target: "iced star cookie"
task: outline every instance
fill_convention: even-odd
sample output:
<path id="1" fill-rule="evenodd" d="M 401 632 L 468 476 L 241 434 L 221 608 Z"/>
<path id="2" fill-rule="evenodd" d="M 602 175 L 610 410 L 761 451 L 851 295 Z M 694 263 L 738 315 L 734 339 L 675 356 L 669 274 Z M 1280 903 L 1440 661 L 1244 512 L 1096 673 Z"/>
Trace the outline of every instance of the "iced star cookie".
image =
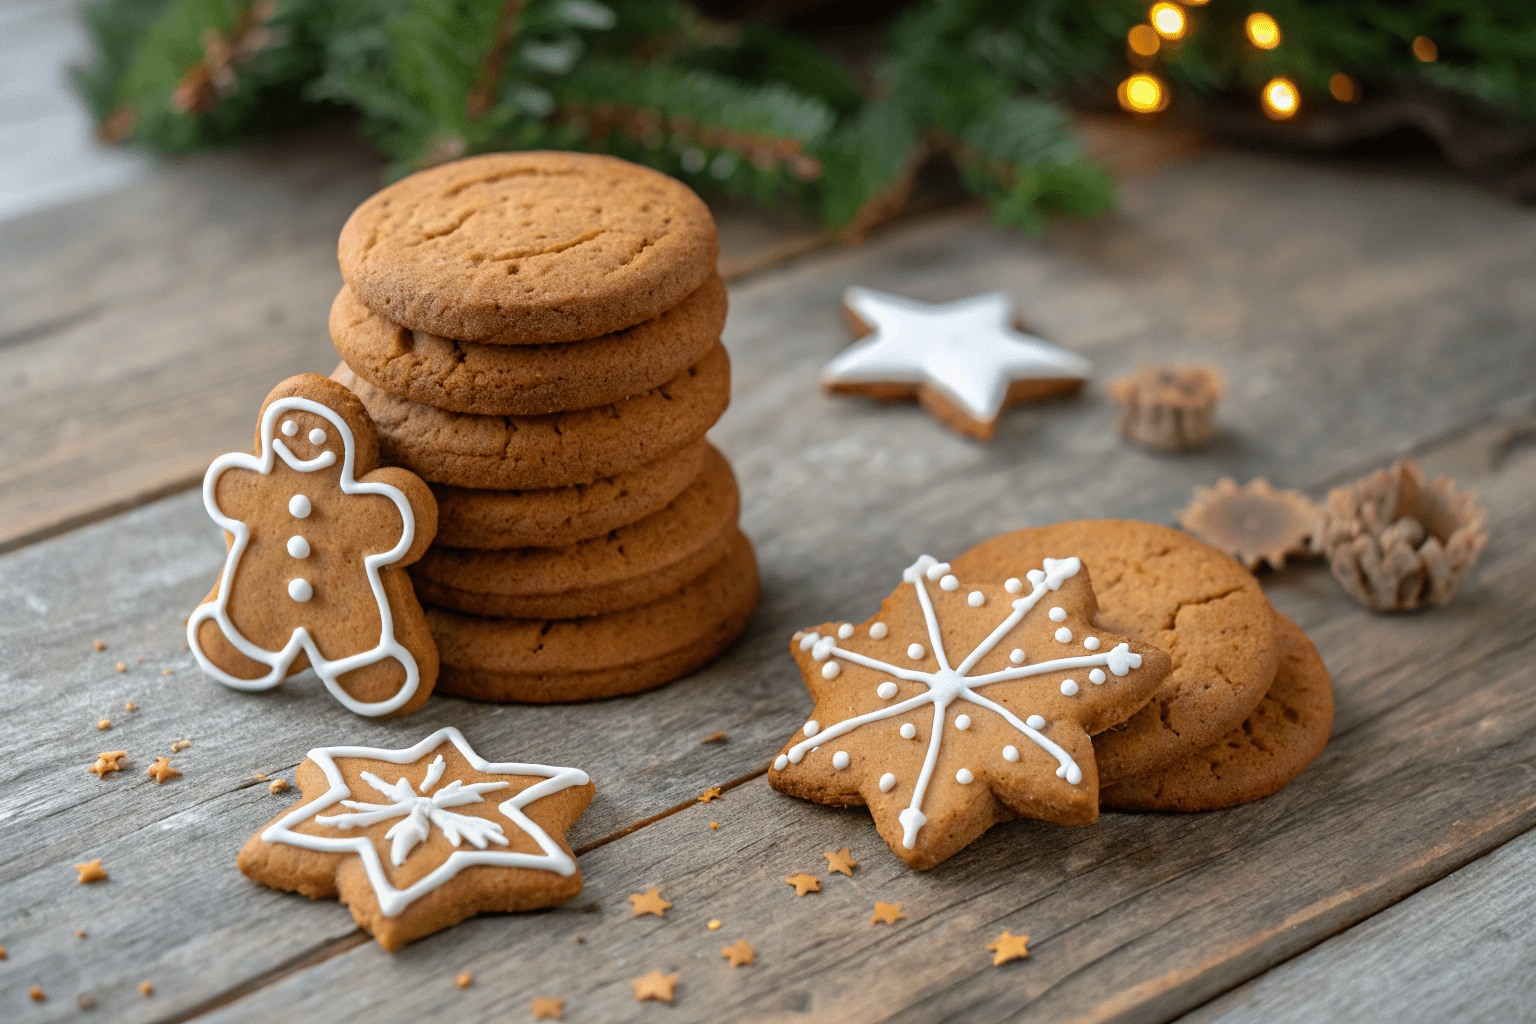
<path id="1" fill-rule="evenodd" d="M 436 528 L 436 503 L 426 484 L 412 472 L 396 467 L 379 468 L 379 446 L 372 422 L 356 397 L 335 382 L 308 373 L 283 381 L 267 396 L 257 423 L 255 454 L 231 453 L 216 459 L 204 476 L 203 497 L 207 512 L 224 531 L 229 552 L 215 588 L 187 620 L 187 642 L 203 671 L 225 685 L 242 690 L 265 690 L 309 666 L 341 704 L 360 714 L 374 716 L 412 711 L 430 695 L 438 674 L 438 653 L 404 567 L 418 559 L 432 542 Z"/>
<path id="2" fill-rule="evenodd" d="M 586 483 L 660 459 L 701 439 L 729 405 L 731 364 L 723 346 L 718 343 L 699 362 L 654 389 L 606 406 L 536 417 L 484 416 L 451 412 L 393 396 L 360 378 L 343 364 L 331 377 L 356 392 L 377 425 L 383 457 L 390 463 L 406 466 L 429 481 L 467 488 L 523 490 Z"/>
<path id="3" fill-rule="evenodd" d="M 1231 558 L 1181 532 L 1153 524 L 1126 520 L 1084 520 L 1016 531 L 987 540 L 954 560 L 957 572 L 986 579 L 1022 561 L 1034 561 L 1060 550 L 1072 550 L 1093 570 L 1099 609 L 1096 624 L 1106 629 L 1148 642 L 1172 655 L 1175 666 L 1151 701 L 1122 725 L 1095 737 L 1094 747 L 1102 784 L 1169 767 L 1238 727 L 1255 708 L 1274 679 L 1279 657 L 1271 608 L 1256 579 Z"/>
<path id="4" fill-rule="evenodd" d="M 679 304 L 714 274 L 719 242 L 709 209 L 685 184 L 653 170 L 606 155 L 528 151 L 474 156 L 421 171 L 388 186 L 361 204 L 344 225 L 337 246 L 342 276 L 363 305 L 395 323 L 443 337 L 503 344 L 553 343 L 598 337 L 650 319 Z"/>
<path id="5" fill-rule="evenodd" d="M 257 882 L 316 898 L 338 898 L 383 947 L 390 950 L 483 912 L 532 910 L 561 905 L 581 891 L 582 877 L 564 835 L 589 804 L 595 787 L 580 769 L 483 760 L 456 729 L 448 726 L 403 751 L 347 745 L 312 749 L 295 774 L 304 800 L 281 813 L 246 843 L 238 857 L 239 870 Z"/>
<path id="6" fill-rule="evenodd" d="M 829 623 L 795 636 L 790 647 L 816 704 L 811 718 L 781 750 L 768 774 L 771 786 L 790 795 L 834 805 L 867 804 L 885 843 L 912 868 L 930 869 L 961 849 L 995 823 L 1021 816 L 1072 825 L 1089 824 L 1098 816 L 1098 778 L 1090 735 L 1122 721 L 1144 705 L 1171 667 L 1169 657 L 1149 644 L 1126 639 L 1093 625 L 1097 606 L 1087 567 L 1065 548 L 1058 557 L 1018 563 L 1004 583 L 962 582 L 949 566 L 925 555 L 903 572 L 903 582 L 863 624 Z"/>
<path id="7" fill-rule="evenodd" d="M 715 274 L 678 306 L 624 330 L 583 341 L 541 345 L 493 345 L 448 339 L 403 327 L 373 313 L 344 286 L 334 302 L 330 317 L 330 335 L 343 360 L 360 376 L 389 393 L 430 406 L 472 414 L 528 416 L 607 405 L 663 384 L 703 357 L 718 341 L 726 319 L 727 300 L 724 282 Z"/>
<path id="8" fill-rule="evenodd" d="M 1128 778 L 1100 791 L 1102 806 L 1132 810 L 1199 811 L 1229 807 L 1274 794 L 1299 775 L 1323 750 L 1330 736 L 1334 707 L 1330 675 L 1316 649 L 1296 624 L 1276 611 L 1275 615 L 1281 660 L 1275 680 L 1255 710 L 1238 727 L 1210 745 L 1159 772 Z"/>
<path id="9" fill-rule="evenodd" d="M 696 578 L 725 555 L 735 531 L 740 502 L 735 480 L 726 459 L 711 447 L 704 470 L 672 504 L 643 519 L 567 547 L 488 551 L 435 546 L 410 570 L 420 598 L 427 603 L 479 615 L 561 619 L 600 614 L 653 602 Z"/>

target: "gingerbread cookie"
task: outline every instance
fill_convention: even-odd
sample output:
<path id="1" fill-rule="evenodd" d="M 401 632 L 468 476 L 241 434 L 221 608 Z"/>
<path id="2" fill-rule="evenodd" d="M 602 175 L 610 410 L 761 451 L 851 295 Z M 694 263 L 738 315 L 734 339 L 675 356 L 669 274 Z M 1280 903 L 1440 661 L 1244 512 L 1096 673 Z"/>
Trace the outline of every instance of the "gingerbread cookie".
<path id="1" fill-rule="evenodd" d="M 482 912 L 531 910 L 561 905 L 581 891 L 582 878 L 564 834 L 589 804 L 595 789 L 584 771 L 536 764 L 487 762 L 476 753 L 457 729 L 448 726 L 404 750 L 341 746 L 311 749 L 295 775 L 304 800 L 277 816 L 241 848 L 237 864 L 245 875 L 266 885 L 316 898 L 340 898 L 359 924 L 389 951 Z"/>
<path id="2" fill-rule="evenodd" d="M 438 543 L 450 547 L 492 549 L 563 546 L 604 534 L 668 506 L 699 474 L 710 446 L 701 440 L 656 461 L 584 484 L 522 491 L 469 489 L 443 484 L 431 485 L 438 504 Z"/>
<path id="3" fill-rule="evenodd" d="M 1255 578 L 1229 557 L 1177 530 L 1129 520 L 1085 520 L 1022 530 L 992 538 L 953 560 L 957 571 L 975 578 L 989 578 L 1022 561 L 1034 561 L 1065 549 L 1075 552 L 1093 572 L 1099 608 L 1097 626 L 1149 642 L 1173 656 L 1174 668 L 1151 701 L 1124 724 L 1095 737 L 1094 746 L 1102 785 L 1171 766 L 1237 727 L 1258 704 L 1274 679 L 1279 657 L 1271 608 Z"/>
<path id="4" fill-rule="evenodd" d="M 925 869 L 944 861 L 997 822 L 1020 816 L 1073 825 L 1092 823 L 1098 815 L 1098 781 L 1091 735 L 1124 720 L 1145 704 L 1171 667 L 1168 656 L 1149 644 L 1122 638 L 1094 625 L 1097 607 L 1087 567 L 1069 549 L 1057 548 L 1060 557 L 1014 564 L 1004 583 L 961 582 L 950 566 L 925 555 L 904 571 L 902 584 L 864 624 L 829 623 L 795 636 L 790 647 L 816 703 L 811 720 L 782 748 L 769 773 L 769 783 L 780 791 L 822 803 L 869 806 L 882 839 L 911 867 Z"/>
<path id="5" fill-rule="evenodd" d="M 402 327 L 374 314 L 344 286 L 332 306 L 330 321 L 331 338 L 346 363 L 361 377 L 392 394 L 438 408 L 473 414 L 531 416 L 613 403 L 665 383 L 703 357 L 718 340 L 726 318 L 727 298 L 723 281 L 715 274 L 678 306 L 624 330 L 584 341 L 543 345 L 496 345 L 452 340 Z"/>
<path id="6" fill-rule="evenodd" d="M 338 258 L 343 278 L 364 305 L 397 324 L 443 337 L 506 344 L 553 343 L 598 337 L 653 318 L 682 302 L 714 273 L 718 249 L 717 231 L 708 208 L 686 185 L 655 170 L 597 154 L 527 151 L 476 156 L 426 169 L 388 186 L 361 204 L 346 221 L 338 242 Z"/>
<path id="7" fill-rule="evenodd" d="M 404 568 L 422 556 L 436 531 L 436 503 L 426 484 L 412 472 L 396 467 L 378 468 L 379 447 L 373 425 L 358 399 L 339 384 L 307 373 L 283 381 L 267 396 L 257 423 L 255 454 L 231 453 L 216 459 L 204 476 L 204 507 L 227 535 L 228 555 L 218 583 L 187 622 L 187 641 L 202 670 L 220 682 L 242 690 L 266 690 L 310 666 L 334 696 L 353 712 L 372 716 L 407 712 L 425 702 L 437 678 L 438 654 Z"/>
<path id="8" fill-rule="evenodd" d="M 727 556 L 679 590 L 651 604 L 587 618 L 569 620 L 489 619 L 432 608 L 428 617 L 443 654 L 442 691 L 488 701 L 542 703 L 587 700 L 643 691 L 689 674 L 718 656 L 745 629 L 758 595 L 757 566 L 748 540 L 735 530 Z"/>
<path id="9" fill-rule="evenodd" d="M 1260 703 L 1244 722 L 1221 739 L 1170 767 L 1155 773 L 1127 778 L 1100 791 L 1102 806 L 1130 810 L 1196 811 L 1221 809 L 1272 795 L 1298 776 L 1323 750 L 1330 736 L 1334 707 L 1331 680 L 1322 659 L 1299 626 L 1276 611 L 1275 616 L 1281 659 L 1276 678 Z"/>
<path id="10" fill-rule="evenodd" d="M 331 376 L 357 393 L 378 427 L 382 456 L 389 462 L 408 467 L 429 481 L 469 488 L 522 490 L 585 483 L 660 459 L 700 439 L 726 409 L 730 394 L 730 363 L 724 347 L 717 343 L 703 359 L 661 386 L 610 405 L 538 417 L 493 417 L 448 412 L 393 396 L 359 378 L 344 364 Z"/>
<path id="11" fill-rule="evenodd" d="M 434 546 L 411 570 L 419 598 L 429 603 L 479 615 L 555 619 L 589 616 L 650 603 L 683 586 L 724 556 L 739 512 L 739 494 L 729 464 L 712 448 L 703 472 L 671 505 L 636 522 L 567 547 L 484 551 Z"/>

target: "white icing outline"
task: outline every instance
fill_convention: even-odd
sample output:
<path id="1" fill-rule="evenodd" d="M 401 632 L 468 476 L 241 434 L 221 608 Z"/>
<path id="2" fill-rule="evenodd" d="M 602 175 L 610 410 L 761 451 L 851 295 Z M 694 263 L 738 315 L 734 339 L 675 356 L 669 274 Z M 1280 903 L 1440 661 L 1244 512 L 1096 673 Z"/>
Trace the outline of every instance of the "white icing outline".
<path id="1" fill-rule="evenodd" d="M 466 867 L 484 865 L 535 868 L 569 876 L 576 871 L 575 861 L 521 809 L 540 798 L 573 786 L 587 785 L 590 777 L 579 769 L 534 764 L 486 761 L 473 750 L 458 729 L 444 726 L 407 750 L 344 746 L 311 749 L 306 756 L 324 771 L 330 788 L 315 801 L 298 806 L 260 833 L 263 842 L 291 845 L 322 852 L 355 852 L 361 857 L 384 917 L 395 918 L 412 902 L 450 880 Z M 334 759 L 341 757 L 376 759 L 404 765 L 414 763 L 439 746 L 448 739 L 478 772 L 545 777 L 546 781 L 537 783 L 498 805 L 498 811 L 536 841 L 544 854 L 483 850 L 451 852 L 445 862 L 404 890 L 397 889 L 389 883 L 373 840 L 363 835 L 355 837 L 319 836 L 291 831 L 295 825 L 352 796 Z M 438 780 L 432 774 L 435 762 L 422 786 L 427 789 Z"/>
<path id="2" fill-rule="evenodd" d="M 211 518 L 233 537 L 221 575 L 216 598 L 197 607 L 187 623 L 187 642 L 202 671 L 221 683 L 239 690 L 262 691 L 278 686 L 301 651 L 309 655 L 310 665 L 334 697 L 349 710 L 368 717 L 390 714 L 406 704 L 420 687 L 419 669 L 412 655 L 394 636 L 391 609 L 380 578 L 380 570 L 404 557 L 414 541 L 415 520 L 409 502 L 402 490 L 381 482 L 359 482 L 354 478 L 355 439 L 344 419 L 328 406 L 295 395 L 272 402 L 261 421 L 261 456 L 238 452 L 221 455 L 210 466 L 203 481 L 203 502 Z M 241 468 L 269 476 L 279 455 L 290 468 L 302 473 L 325 469 L 336 463 L 335 451 L 327 449 L 311 460 L 299 460 L 274 433 L 278 417 L 293 409 L 319 414 L 337 428 L 344 448 L 340 484 L 345 494 L 378 494 L 393 500 L 403 519 L 402 539 L 388 551 L 365 556 L 364 564 L 382 623 L 379 643 L 372 649 L 332 661 L 325 659 L 305 627 L 297 627 L 281 650 L 273 652 L 252 643 L 238 631 L 226 613 L 232 579 L 250 539 L 250 528 L 242 521 L 223 515 L 214 497 L 217 482 L 226 469 Z M 362 702 L 350 696 L 338 683 L 339 675 L 389 658 L 399 661 L 406 671 L 406 681 L 394 696 L 381 702 Z M 202 650 L 197 636 L 200 625 L 209 618 L 215 621 L 226 639 L 243 655 L 272 669 L 267 675 L 256 679 L 240 679 L 217 667 Z"/>
<path id="3" fill-rule="evenodd" d="M 1043 570 L 1033 570 L 1027 575 L 1034 587 L 1030 594 L 1011 602 L 1012 613 L 955 668 L 951 669 L 925 581 L 949 570 L 949 566 L 925 554 L 903 572 L 903 581 L 913 584 L 927 625 L 932 651 L 941 668 L 936 673 L 903 668 L 838 647 L 832 638 L 811 633 L 802 638 L 801 649 L 809 648 L 817 662 L 832 656 L 929 687 L 924 694 L 816 730 L 814 738 L 800 741 L 774 762 L 780 771 L 779 759 L 797 765 L 809 750 L 869 723 L 903 714 L 929 703 L 935 707 L 935 717 L 927 753 L 909 806 L 897 816 L 903 828 L 903 848 L 914 849 L 917 833 L 927 821 L 920 808 L 934 770 L 941 745 L 947 708 L 957 697 L 994 712 L 1058 761 L 1057 776 L 1076 786 L 1082 781 L 1082 770 L 1064 749 L 1001 705 L 975 692 L 981 686 L 1067 669 L 1106 666 L 1117 677 L 1141 666 L 1142 659 L 1123 642 L 1109 652 L 1092 656 L 1060 658 L 972 677 L 968 674 L 1025 616 L 1048 591 L 1054 591 L 1083 568 L 1079 558 L 1044 559 Z"/>

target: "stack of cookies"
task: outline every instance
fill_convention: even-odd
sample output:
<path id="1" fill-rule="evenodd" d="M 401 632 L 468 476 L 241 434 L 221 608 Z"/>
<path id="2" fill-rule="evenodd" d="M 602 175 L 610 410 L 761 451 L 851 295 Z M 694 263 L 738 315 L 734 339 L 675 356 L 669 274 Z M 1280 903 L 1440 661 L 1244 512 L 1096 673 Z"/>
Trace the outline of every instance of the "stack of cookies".
<path id="1" fill-rule="evenodd" d="M 337 253 L 345 283 L 330 314 L 331 336 L 344 361 L 333 376 L 359 395 L 378 428 L 383 462 L 408 467 L 430 483 L 439 504 L 438 540 L 411 572 L 442 656 L 440 690 L 486 700 L 540 702 L 590 699 L 646 690 L 694 671 L 721 653 L 744 629 L 758 596 L 758 576 L 751 545 L 736 527 L 740 500 L 730 466 L 703 437 L 729 404 L 731 367 L 720 337 L 726 314 L 726 290 L 716 270 L 718 240 L 711 214 L 690 188 L 664 175 L 614 158 L 574 153 L 524 152 L 474 157 L 421 172 L 383 189 L 356 209 L 342 230 Z"/>

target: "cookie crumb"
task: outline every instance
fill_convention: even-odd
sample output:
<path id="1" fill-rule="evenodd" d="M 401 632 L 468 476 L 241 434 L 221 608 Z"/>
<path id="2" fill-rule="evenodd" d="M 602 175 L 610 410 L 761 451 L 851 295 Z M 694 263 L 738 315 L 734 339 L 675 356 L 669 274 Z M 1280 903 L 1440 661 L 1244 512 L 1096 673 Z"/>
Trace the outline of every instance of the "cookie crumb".
<path id="1" fill-rule="evenodd" d="M 75 869 L 79 872 L 78 883 L 83 884 L 91 883 L 108 879 L 109 875 L 101 866 L 101 858 L 88 862 L 74 864 Z"/>
<path id="2" fill-rule="evenodd" d="M 125 702 L 125 711 L 133 712 L 137 710 L 136 704 L 132 701 Z"/>
<path id="3" fill-rule="evenodd" d="M 725 730 L 720 730 L 702 739 L 700 743 L 711 743 L 722 742 L 726 740 L 727 735 Z"/>
<path id="4" fill-rule="evenodd" d="M 905 918 L 905 914 L 900 911 L 901 903 L 888 904 L 877 900 L 871 920 L 871 924 L 882 923 L 894 925 L 897 920 Z"/>
<path id="5" fill-rule="evenodd" d="M 1015 959 L 1021 959 L 1028 956 L 1027 944 L 1029 936 L 1014 936 L 1005 930 L 1000 936 L 991 943 L 987 945 L 986 949 L 995 953 L 993 960 L 994 966 L 998 966 Z"/>
<path id="6" fill-rule="evenodd" d="M 95 1001 L 93 997 L 87 994 L 82 994 L 77 999 L 77 1003 L 80 1009 L 85 1010 L 93 1009 L 95 1005 Z"/>
<path id="7" fill-rule="evenodd" d="M 720 827 L 718 821 L 711 821 L 709 827 L 712 829 L 717 829 Z"/>
<path id="8" fill-rule="evenodd" d="M 29 995 L 32 1000 L 36 1002 L 41 1002 L 46 1000 L 46 995 L 41 987 L 34 985 L 29 990 Z"/>
<path id="9" fill-rule="evenodd" d="M 733 968 L 754 963 L 755 952 L 752 946 L 744 939 L 740 939 L 735 943 L 723 948 L 721 955 L 728 960 Z"/>
<path id="10" fill-rule="evenodd" d="M 127 672 L 127 667 L 125 663 L 120 661 L 116 663 L 115 668 L 117 672 L 122 673 Z"/>
<path id="11" fill-rule="evenodd" d="M 808 893 L 820 891 L 820 883 L 816 877 L 805 873 L 797 873 L 783 880 L 795 888 L 797 896 L 802 897 Z"/>
<path id="12" fill-rule="evenodd" d="M 563 997 L 536 997 L 531 1000 L 531 1011 L 534 1020 L 551 1019 L 563 1019 Z"/>
<path id="13" fill-rule="evenodd" d="M 169 763 L 169 758 L 157 756 L 154 764 L 146 770 L 147 776 L 156 780 L 158 784 L 162 785 L 169 779 L 183 775 L 179 770 L 172 768 Z"/>
<path id="14" fill-rule="evenodd" d="M 852 869 L 858 865 L 857 861 L 852 858 L 849 847 L 844 846 L 841 850 L 836 852 L 828 851 L 822 855 L 827 859 L 829 872 L 838 872 L 851 877 Z"/>
<path id="15" fill-rule="evenodd" d="M 168 668 L 164 668 L 161 672 L 161 676 L 170 676 L 172 673 L 172 669 Z"/>
<path id="16" fill-rule="evenodd" d="M 111 724 L 110 719 L 104 719 L 106 718 L 98 720 L 96 724 L 97 731 L 104 731 L 110 728 Z"/>
<path id="17" fill-rule="evenodd" d="M 148 981 L 144 981 L 139 984 L 138 989 L 142 996 L 148 997 L 152 995 L 154 990 L 153 985 Z"/>
<path id="18" fill-rule="evenodd" d="M 660 970 L 654 970 L 643 977 L 632 979 L 636 1002 L 651 1000 L 663 1001 L 669 1003 L 673 1000 L 674 988 L 680 976 L 678 973 L 664 976 Z"/>
<path id="19" fill-rule="evenodd" d="M 456 987 L 460 989 L 468 987 L 473 981 L 473 976 L 471 972 L 463 971 L 456 976 L 455 981 Z"/>
<path id="20" fill-rule="evenodd" d="M 189 748 L 192 744 L 190 740 L 178 739 L 171 744 L 173 753 L 179 752 L 184 749 Z"/>
<path id="21" fill-rule="evenodd" d="M 105 650 L 106 646 L 105 642 L 99 639 L 93 641 L 92 646 L 95 651 L 100 652 Z"/>
<path id="22" fill-rule="evenodd" d="M 716 786 L 705 789 L 701 795 L 696 800 L 701 803 L 707 803 L 712 800 L 721 798 L 721 787 Z"/>
<path id="23" fill-rule="evenodd" d="M 717 930 L 723 925 L 719 919 L 711 919 L 707 924 L 707 928 L 710 930 Z"/>
<path id="24" fill-rule="evenodd" d="M 654 887 L 644 894 L 633 894 L 628 897 L 633 906 L 633 916 L 638 917 L 648 913 L 662 918 L 666 910 L 674 904 L 660 897 L 658 888 Z"/>
<path id="25" fill-rule="evenodd" d="M 78 939 L 83 939 L 87 938 L 87 933 L 83 930 L 76 930 L 75 935 Z"/>
<path id="26" fill-rule="evenodd" d="M 271 794 L 277 794 L 284 791 L 288 788 L 288 784 L 285 779 L 279 778 L 271 781 L 268 788 Z"/>
<path id="27" fill-rule="evenodd" d="M 260 781 L 265 781 L 270 777 L 260 772 L 252 774 L 254 779 Z"/>

